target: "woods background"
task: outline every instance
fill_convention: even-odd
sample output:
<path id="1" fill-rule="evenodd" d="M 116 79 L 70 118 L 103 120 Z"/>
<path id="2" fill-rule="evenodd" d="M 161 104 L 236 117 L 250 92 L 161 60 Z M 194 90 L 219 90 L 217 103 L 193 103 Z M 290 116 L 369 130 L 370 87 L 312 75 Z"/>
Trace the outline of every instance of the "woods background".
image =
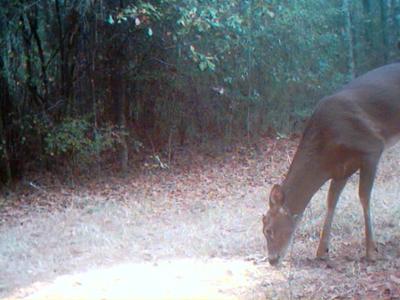
<path id="1" fill-rule="evenodd" d="M 217 143 L 228 146 L 237 140 L 249 141 L 266 133 L 288 134 L 300 129 L 302 123 L 310 114 L 319 98 L 330 93 L 353 77 L 370 69 L 398 59 L 400 53 L 397 47 L 400 27 L 400 0 L 332 0 L 271 1 L 247 0 L 234 1 L 200 0 L 117 1 L 99 0 L 51 0 L 19 1 L 0 1 L 0 179 L 5 184 L 29 172 L 44 170 L 74 174 L 96 169 L 99 173 L 107 164 L 117 165 L 122 172 L 128 170 L 134 157 L 147 148 L 161 164 L 164 158 L 170 160 L 175 150 L 184 145 Z"/>

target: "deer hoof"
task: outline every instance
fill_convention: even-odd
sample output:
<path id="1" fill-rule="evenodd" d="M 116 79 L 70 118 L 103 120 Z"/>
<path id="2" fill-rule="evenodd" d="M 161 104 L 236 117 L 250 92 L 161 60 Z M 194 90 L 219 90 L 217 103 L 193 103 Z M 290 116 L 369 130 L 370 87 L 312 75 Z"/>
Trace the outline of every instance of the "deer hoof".
<path id="1" fill-rule="evenodd" d="M 316 255 L 317 259 L 322 260 L 328 260 L 329 258 L 329 249 L 327 248 L 318 248 L 317 253 Z"/>
<path id="2" fill-rule="evenodd" d="M 372 249 L 367 250 L 366 257 L 367 261 L 371 262 L 375 262 L 377 259 L 378 254 L 378 250 L 376 246 L 372 247 Z"/>

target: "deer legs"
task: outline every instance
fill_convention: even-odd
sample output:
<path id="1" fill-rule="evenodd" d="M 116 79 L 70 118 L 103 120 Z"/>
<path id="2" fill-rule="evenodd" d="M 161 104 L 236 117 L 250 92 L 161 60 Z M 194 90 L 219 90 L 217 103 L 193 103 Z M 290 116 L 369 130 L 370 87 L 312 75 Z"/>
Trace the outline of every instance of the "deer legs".
<path id="1" fill-rule="evenodd" d="M 328 257 L 329 245 L 329 239 L 331 230 L 331 226 L 334 214 L 335 209 L 340 195 L 346 183 L 348 178 L 340 179 L 341 180 L 332 179 L 330 185 L 327 201 L 327 211 L 323 228 L 321 233 L 320 240 L 317 252 L 317 257 L 321 259 L 325 259 Z"/>
<path id="2" fill-rule="evenodd" d="M 379 159 L 381 153 L 367 156 L 361 162 L 360 172 L 359 193 L 360 200 L 363 210 L 365 226 L 366 250 L 366 256 L 368 260 L 373 261 L 376 259 L 377 249 L 375 242 L 370 215 L 370 197 Z M 334 213 L 339 197 L 349 177 L 342 179 L 332 179 L 328 194 L 327 202 L 328 207 L 317 251 L 317 257 L 321 259 L 325 259 L 328 257 L 329 245 L 329 238 L 331 230 L 331 226 Z"/>
<path id="3" fill-rule="evenodd" d="M 370 215 L 370 198 L 373 184 L 375 176 L 380 155 L 376 157 L 369 157 L 368 159 L 364 160 L 360 170 L 359 196 L 362 206 L 364 215 L 365 227 L 366 249 L 366 255 L 367 259 L 372 261 L 376 260 L 377 252 L 377 248 L 374 239 Z"/>

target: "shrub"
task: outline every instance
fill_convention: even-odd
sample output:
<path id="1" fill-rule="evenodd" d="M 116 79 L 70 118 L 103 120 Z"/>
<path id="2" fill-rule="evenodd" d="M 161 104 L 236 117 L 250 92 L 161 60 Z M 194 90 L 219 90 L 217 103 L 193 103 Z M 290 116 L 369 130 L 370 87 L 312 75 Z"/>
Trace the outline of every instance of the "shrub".
<path id="1" fill-rule="evenodd" d="M 110 126 L 94 129 L 88 121 L 84 119 L 72 119 L 70 118 L 63 121 L 63 122 L 49 130 L 45 138 L 45 150 L 46 154 L 54 159 L 59 161 L 61 160 L 68 163 L 72 162 L 75 167 L 79 166 L 83 167 L 87 165 L 91 162 L 96 162 L 93 159 L 94 156 L 98 156 L 103 152 L 109 150 L 113 150 L 118 143 L 121 130 Z"/>

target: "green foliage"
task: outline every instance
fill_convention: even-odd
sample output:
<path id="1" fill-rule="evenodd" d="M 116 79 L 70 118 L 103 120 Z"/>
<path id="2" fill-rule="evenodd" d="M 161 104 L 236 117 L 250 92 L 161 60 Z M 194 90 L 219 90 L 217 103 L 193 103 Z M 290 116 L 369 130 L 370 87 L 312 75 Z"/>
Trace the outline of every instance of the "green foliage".
<path id="1" fill-rule="evenodd" d="M 45 147 L 46 153 L 52 157 L 65 159 L 82 160 L 86 162 L 93 160 L 94 155 L 98 154 L 104 151 L 112 149 L 118 142 L 120 132 L 110 127 L 105 127 L 104 129 L 93 132 L 90 123 L 83 119 L 65 119 L 62 123 L 54 127 L 46 134 L 45 141 L 46 145 Z"/>
<path id="2" fill-rule="evenodd" d="M 91 141 L 87 136 L 89 128 L 89 124 L 85 121 L 79 120 L 67 120 L 62 123 L 49 132 L 45 138 L 46 146 L 46 151 L 49 155 L 54 156 L 58 156 L 71 155 L 73 156 L 89 152 Z"/>
<path id="3" fill-rule="evenodd" d="M 343 1 L 306 0 L 288 1 L 235 0 L 231 1 L 199 0 L 116 1 L 4 1 L 0 3 L 0 108 L 0 166 L 38 157 L 44 160 L 49 157 L 61 160 L 89 160 L 94 154 L 118 150 L 117 145 L 129 145 L 130 152 L 137 143 L 151 143 L 155 151 L 189 140 L 198 141 L 214 138 L 229 141 L 232 135 L 243 136 L 255 135 L 271 127 L 282 133 L 289 133 L 312 112 L 317 100 L 336 89 L 351 78 L 348 53 L 349 43 L 354 49 L 354 70 L 357 74 L 397 58 L 398 54 L 394 46 L 400 33 L 400 1 L 370 1 L 369 11 L 365 6 L 366 1 L 352 1 L 350 7 L 352 39 L 347 35 Z"/>

